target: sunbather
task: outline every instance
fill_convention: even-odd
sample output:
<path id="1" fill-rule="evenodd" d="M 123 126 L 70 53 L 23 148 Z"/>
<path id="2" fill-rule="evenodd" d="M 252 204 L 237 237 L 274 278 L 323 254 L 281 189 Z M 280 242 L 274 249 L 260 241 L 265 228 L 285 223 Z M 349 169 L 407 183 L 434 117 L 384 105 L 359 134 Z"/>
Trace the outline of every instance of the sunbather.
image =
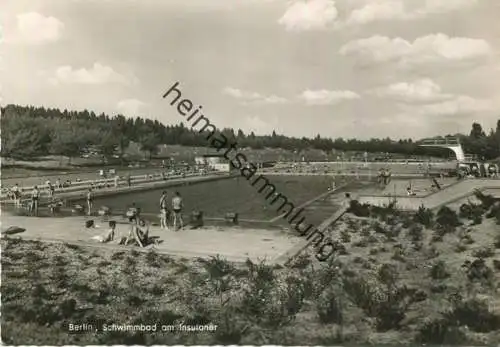
<path id="1" fill-rule="evenodd" d="M 109 228 L 105 234 L 103 235 L 93 236 L 95 237 L 91 238 L 99 242 L 104 243 L 110 242 L 114 240 L 115 233 L 116 227 L 116 222 L 114 221 L 109 221 Z"/>

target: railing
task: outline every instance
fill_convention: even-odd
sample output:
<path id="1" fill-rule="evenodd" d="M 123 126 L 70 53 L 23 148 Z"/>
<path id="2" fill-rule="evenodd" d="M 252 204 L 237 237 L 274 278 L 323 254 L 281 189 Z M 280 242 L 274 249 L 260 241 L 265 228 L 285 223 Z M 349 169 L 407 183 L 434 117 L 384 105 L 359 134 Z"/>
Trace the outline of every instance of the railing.
<path id="1" fill-rule="evenodd" d="M 460 145 L 460 142 L 458 138 L 445 138 L 443 139 L 426 139 L 421 142 L 420 145 L 428 146 L 441 145 L 445 145 L 456 146 Z"/>
<path id="2" fill-rule="evenodd" d="M 151 182 L 187 177 L 191 177 L 202 176 L 210 174 L 216 174 L 219 172 L 207 172 L 205 173 L 201 173 L 171 174 L 167 174 L 164 176 L 158 173 L 149 175 L 147 174 L 132 176 L 130 178 L 131 185 L 142 183 Z M 84 190 L 92 186 L 97 188 L 109 186 L 113 187 L 115 184 L 115 179 L 111 178 L 103 179 L 89 180 L 76 182 L 72 182 L 70 186 L 61 188 L 56 188 L 56 193 L 66 193 Z M 48 195 L 48 184 L 37 185 L 40 191 L 40 196 Z M 34 186 L 27 187 L 22 187 L 22 197 L 28 196 L 34 188 Z M 118 181 L 118 186 L 125 186 L 129 183 L 121 177 Z M 0 197 L 3 201 L 7 196 L 7 190 L 1 192 Z"/>

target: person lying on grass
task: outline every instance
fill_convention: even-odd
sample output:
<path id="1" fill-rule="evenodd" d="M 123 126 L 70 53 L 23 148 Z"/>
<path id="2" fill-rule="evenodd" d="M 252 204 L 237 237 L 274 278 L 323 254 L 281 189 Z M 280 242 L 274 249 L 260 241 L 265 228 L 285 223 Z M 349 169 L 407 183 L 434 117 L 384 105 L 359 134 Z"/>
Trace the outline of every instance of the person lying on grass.
<path id="1" fill-rule="evenodd" d="M 114 240 L 116 227 L 116 222 L 114 221 L 109 221 L 109 228 L 105 234 L 103 235 L 98 235 L 91 238 L 99 242 L 104 243 L 110 242 Z"/>

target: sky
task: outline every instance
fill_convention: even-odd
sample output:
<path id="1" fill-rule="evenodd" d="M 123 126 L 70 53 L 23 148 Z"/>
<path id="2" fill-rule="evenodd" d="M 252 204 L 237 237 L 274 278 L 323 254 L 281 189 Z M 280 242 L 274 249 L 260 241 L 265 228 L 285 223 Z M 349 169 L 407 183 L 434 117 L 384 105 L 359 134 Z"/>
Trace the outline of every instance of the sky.
<path id="1" fill-rule="evenodd" d="M 500 0 L 313 0 L 305 1 L 259 0 L 10 0 L 2 2 L 0 60 L 0 102 L 78 110 L 146 117 L 168 124 L 176 124 L 184 120 L 162 95 L 177 81 L 185 98 L 202 107 L 205 115 L 218 128 L 229 127 L 259 134 L 279 133 L 291 136 L 314 136 L 358 138 L 418 138 L 470 131 L 472 121 L 480 122 L 486 130 L 495 127 L 500 112 Z"/>

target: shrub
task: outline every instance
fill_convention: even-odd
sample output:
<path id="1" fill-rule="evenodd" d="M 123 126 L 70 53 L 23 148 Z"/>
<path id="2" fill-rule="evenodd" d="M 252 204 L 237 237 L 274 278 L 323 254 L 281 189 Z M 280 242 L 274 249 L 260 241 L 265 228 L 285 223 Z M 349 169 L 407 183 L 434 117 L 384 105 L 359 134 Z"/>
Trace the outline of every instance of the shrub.
<path id="1" fill-rule="evenodd" d="M 443 235 L 442 235 L 438 232 L 437 232 L 432 235 L 431 240 L 432 243 L 437 242 L 442 242 L 443 240 Z"/>
<path id="2" fill-rule="evenodd" d="M 455 248 L 455 252 L 460 253 L 461 253 L 467 250 L 467 246 L 463 243 L 461 242 L 457 244 Z"/>
<path id="3" fill-rule="evenodd" d="M 405 262 L 406 260 L 404 256 L 405 256 L 404 250 L 400 248 L 396 248 L 394 251 L 393 255 L 391 258 L 391 259 L 402 262 Z"/>
<path id="4" fill-rule="evenodd" d="M 353 246 L 356 247 L 364 248 L 368 246 L 369 243 L 366 238 L 363 238 L 363 239 L 354 243 Z"/>
<path id="5" fill-rule="evenodd" d="M 485 248 L 481 248 L 475 251 L 474 250 L 473 256 L 477 258 L 487 258 L 492 257 L 495 253 L 495 252 L 492 248 L 488 247 L 483 247 Z"/>
<path id="6" fill-rule="evenodd" d="M 386 229 L 384 227 L 381 223 L 376 221 L 376 222 L 372 223 L 374 224 L 372 225 L 375 232 L 376 233 L 384 234 L 386 233 Z"/>
<path id="7" fill-rule="evenodd" d="M 475 242 L 472 237 L 468 234 L 464 235 L 461 239 L 461 241 L 467 245 L 473 244 Z"/>
<path id="8" fill-rule="evenodd" d="M 470 300 L 459 301 L 455 303 L 453 309 L 445 315 L 445 319 L 451 322 L 456 322 L 460 325 L 465 325 L 475 332 L 480 332 L 484 333 L 496 330 L 500 325 L 500 317 L 490 312 L 488 305 L 486 302 L 475 299 L 468 299 Z"/>
<path id="9" fill-rule="evenodd" d="M 429 260 L 437 257 L 439 256 L 439 252 L 435 246 L 430 246 L 432 247 L 429 247 L 427 256 Z"/>
<path id="10" fill-rule="evenodd" d="M 383 264 L 379 269 L 378 274 L 378 278 L 380 281 L 388 286 L 394 286 L 398 278 L 398 274 L 396 266 L 392 264 Z"/>
<path id="11" fill-rule="evenodd" d="M 341 240 L 343 243 L 347 243 L 351 242 L 351 236 L 347 230 L 343 230 L 341 233 Z"/>
<path id="12" fill-rule="evenodd" d="M 333 323 L 337 324 L 341 324 L 343 320 L 343 315 L 340 298 L 340 295 L 336 289 L 332 286 L 323 292 L 320 296 L 317 302 L 316 307 L 318 317 L 321 323 L 326 324 Z"/>
<path id="13" fill-rule="evenodd" d="M 445 279 L 449 277 L 451 275 L 447 272 L 446 267 L 446 265 L 444 261 L 440 260 L 434 264 L 430 270 L 430 274 L 431 278 L 436 280 Z"/>
<path id="14" fill-rule="evenodd" d="M 500 202 L 496 202 L 490 209 L 486 215 L 486 218 L 495 218 L 498 222 L 500 219 Z"/>
<path id="15" fill-rule="evenodd" d="M 496 201 L 494 197 L 491 195 L 486 195 L 479 190 L 475 190 L 474 194 L 477 199 L 481 201 L 482 206 L 486 209 L 488 209 L 494 205 Z"/>
<path id="16" fill-rule="evenodd" d="M 439 294 L 446 292 L 446 291 L 448 288 L 448 286 L 446 284 L 442 283 L 433 283 L 432 285 L 431 283 L 430 291 L 433 293 L 441 293 Z"/>
<path id="17" fill-rule="evenodd" d="M 475 215 L 472 220 L 473 221 L 473 225 L 480 225 L 482 222 L 482 216 L 478 215 Z"/>
<path id="18" fill-rule="evenodd" d="M 370 215 L 370 208 L 368 204 L 360 204 L 359 201 L 355 200 L 351 200 L 349 208 L 347 210 L 348 213 L 351 213 L 359 217 L 369 217 Z"/>
<path id="19" fill-rule="evenodd" d="M 457 213 L 448 207 L 446 206 L 442 206 L 439 210 L 437 214 L 436 222 L 442 226 L 445 227 L 450 227 L 454 228 L 461 225 L 461 223 L 457 214 Z"/>
<path id="20" fill-rule="evenodd" d="M 485 211 L 485 208 L 481 205 L 477 205 L 469 202 L 469 203 L 462 204 L 460 207 L 459 214 L 460 217 L 475 221 L 476 220 L 481 219 L 481 218 Z"/>
<path id="21" fill-rule="evenodd" d="M 392 220 L 395 213 L 395 203 L 391 203 L 387 206 L 371 206 L 370 210 L 371 214 L 373 217 L 377 217 L 384 221 L 386 221 L 390 223 L 394 223 L 395 222 L 390 220 Z"/>
<path id="22" fill-rule="evenodd" d="M 466 337 L 464 333 L 460 331 L 458 327 L 451 325 L 443 318 L 441 318 L 434 320 L 425 322 L 419 329 L 415 339 L 417 343 L 426 344 L 464 344 L 466 341 Z"/>
<path id="23" fill-rule="evenodd" d="M 295 257 L 292 261 L 290 266 L 291 268 L 300 269 L 304 269 L 308 267 L 312 262 L 312 261 L 309 255 L 307 254 L 300 254 L 299 256 Z"/>
<path id="24" fill-rule="evenodd" d="M 423 238 L 423 226 L 420 224 L 412 224 L 408 230 L 408 235 L 410 238 L 410 240 L 415 242 L 417 241 L 421 241 Z"/>
<path id="25" fill-rule="evenodd" d="M 467 276 L 469 281 L 473 282 L 475 281 L 491 283 L 494 275 L 492 270 L 487 266 L 484 259 L 480 258 L 481 259 L 475 259 L 472 263 L 469 261 L 465 261 L 463 266 L 466 270 Z"/>
<path id="26" fill-rule="evenodd" d="M 500 260 L 494 259 L 493 262 L 493 266 L 495 270 L 500 271 Z"/>
<path id="27" fill-rule="evenodd" d="M 429 209 L 422 205 L 414 216 L 414 221 L 428 227 L 432 226 L 434 217 L 433 212 Z"/>
<path id="28" fill-rule="evenodd" d="M 397 225 L 393 225 L 391 226 L 386 234 L 386 236 L 390 237 L 391 238 L 397 238 L 400 234 L 403 228 L 402 225 L 398 224 Z"/>
<path id="29" fill-rule="evenodd" d="M 404 215 L 402 222 L 402 227 L 405 228 L 410 228 L 414 223 L 414 221 L 408 215 Z"/>
<path id="30" fill-rule="evenodd" d="M 367 228 L 363 228 L 361 231 L 361 236 L 365 237 L 369 237 L 371 234 L 370 230 Z"/>
<path id="31" fill-rule="evenodd" d="M 415 242 L 412 242 L 413 249 L 416 251 L 421 251 L 423 248 L 423 243 L 419 241 Z"/>

